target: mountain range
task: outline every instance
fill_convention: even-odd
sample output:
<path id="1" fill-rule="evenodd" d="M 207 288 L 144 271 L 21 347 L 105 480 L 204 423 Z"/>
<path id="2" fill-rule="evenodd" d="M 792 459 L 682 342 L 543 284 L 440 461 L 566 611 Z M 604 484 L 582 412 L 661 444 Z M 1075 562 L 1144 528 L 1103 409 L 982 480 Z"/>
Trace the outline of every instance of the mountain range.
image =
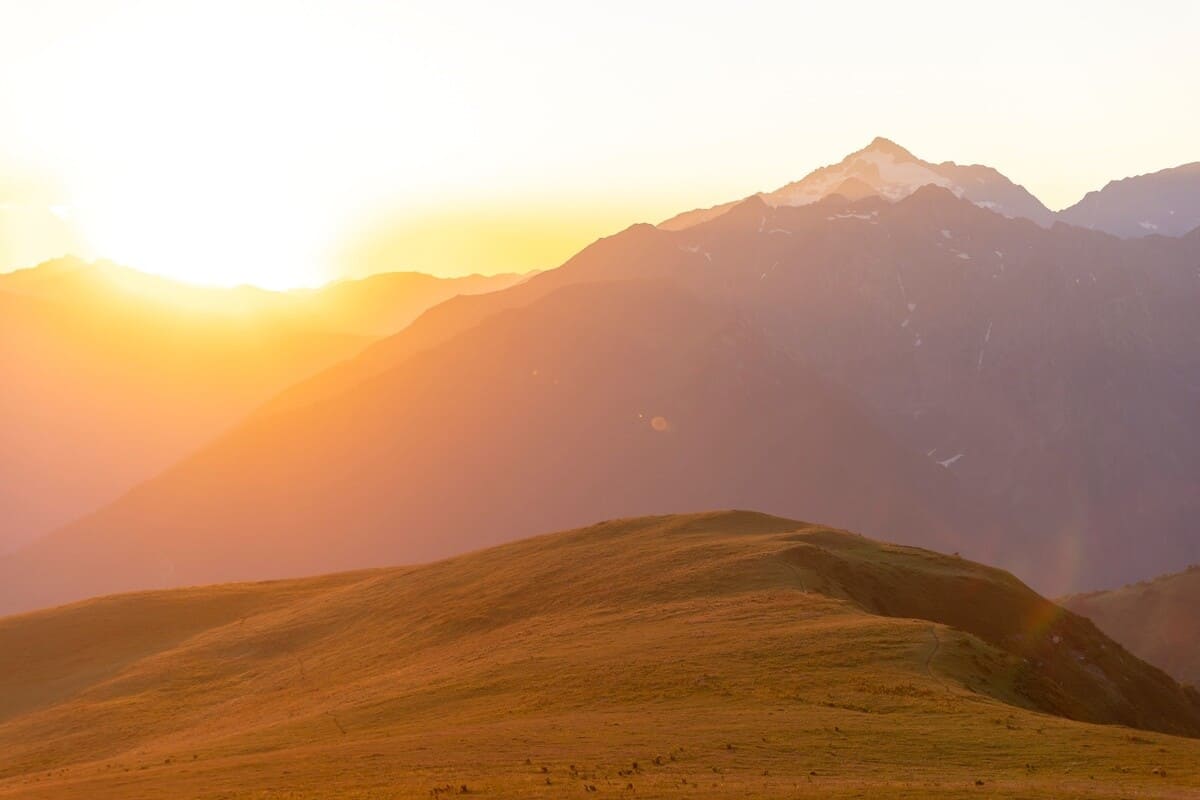
<path id="1" fill-rule="evenodd" d="M 237 584 L 120 595 L 0 620 L 0 795 L 13 798 L 133 798 L 296 796 L 387 797 L 462 795 L 545 797 L 595 793 L 625 796 L 1011 797 L 1188 796 L 1200 783 L 1200 696 L 1133 656 L 1086 621 L 1039 596 L 1009 574 L 958 557 L 881 543 L 840 530 L 746 511 L 615 520 L 513 543 L 433 564 L 266 583 Z"/>
<path id="2" fill-rule="evenodd" d="M 117 500 L 0 560 L 0 610 L 18 610 L 127 589 L 295 575 L 431 559 L 597 518 L 723 506 L 808 517 L 903 542 L 951 550 L 1010 569 L 1041 590 L 1056 594 L 1124 583 L 1200 560 L 1193 520 L 1200 509 L 1200 317 L 1200 234 L 1127 238 L 1021 215 L 1032 196 L 986 168 L 929 165 L 884 139 L 772 195 L 755 196 L 684 223 L 637 225 L 593 244 L 560 267 L 490 293 L 459 296 L 434 306 L 401 331 L 287 388 L 236 425 Z"/>
<path id="3" fill-rule="evenodd" d="M 932 163 L 920 159 L 887 138 L 877 137 L 866 147 L 851 154 L 837 164 L 823 167 L 775 191 L 753 195 L 771 207 L 807 205 L 834 194 L 853 200 L 875 195 L 895 202 L 924 186 L 937 186 L 1004 216 L 1025 218 L 1047 227 L 1058 221 L 1123 237 L 1139 237 L 1153 234 L 1179 236 L 1200 228 L 1200 162 L 1111 182 L 1102 189 L 1088 193 L 1080 202 L 1055 213 L 1028 191 L 993 168 L 980 165 L 959 165 L 952 162 Z M 681 230 L 723 214 L 738 203 L 732 202 L 713 207 L 685 212 L 659 224 L 667 230 Z"/>
<path id="4" fill-rule="evenodd" d="M 1078 203 L 1062 211 L 1058 217 L 1063 222 L 1108 232 L 1118 236 L 1133 237 L 1154 234 L 1172 236 L 1184 235 L 1200 226 L 1200 205 L 1196 199 L 1200 184 L 1200 161 L 1182 166 L 1111 182 L 1102 189 L 1089 193 Z"/>
<path id="5" fill-rule="evenodd" d="M 351 356 L 374 339 L 401 329 L 425 308 L 461 292 L 485 291 L 513 284 L 517 276 L 442 279 L 407 272 L 331 284 L 322 289 L 280 293 L 251 288 L 213 289 L 188 285 L 103 262 L 90 263 L 68 258 L 0 276 L 0 373 L 5 377 L 0 401 L 0 552 L 13 548 L 109 502 L 207 442 L 286 386 Z"/>
<path id="6" fill-rule="evenodd" d="M 0 277 L 0 797 L 34 800 L 203 797 L 565 796 L 1192 797 L 1200 788 L 1200 567 L 1200 499 L 1200 175 L 1195 164 L 1115 182 L 1058 213 L 990 167 L 925 162 L 884 138 L 781 189 L 606 236 L 545 273 L 450 279 L 398 272 L 289 292 L 193 287 L 107 263 L 64 259 Z"/>

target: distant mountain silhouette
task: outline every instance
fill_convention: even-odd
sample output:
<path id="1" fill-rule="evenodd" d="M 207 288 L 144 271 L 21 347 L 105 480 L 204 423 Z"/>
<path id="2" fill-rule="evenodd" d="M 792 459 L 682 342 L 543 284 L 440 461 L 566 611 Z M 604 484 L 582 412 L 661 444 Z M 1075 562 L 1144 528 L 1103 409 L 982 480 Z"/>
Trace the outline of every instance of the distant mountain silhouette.
<path id="1" fill-rule="evenodd" d="M 385 272 L 362 278 L 337 281 L 313 290 L 295 290 L 281 294 L 281 310 L 327 329 L 374 337 L 391 335 L 401 330 L 427 309 L 456 296 L 482 294 L 503 289 L 525 280 L 526 276 L 514 274 L 480 275 L 446 278 L 415 272 Z"/>
<path id="2" fill-rule="evenodd" d="M 88 262 L 69 257 L 8 273 L 0 273 L 0 291 L 43 298 L 57 302 L 91 305 L 108 302 L 133 303 L 142 308 L 163 307 L 178 311 L 199 312 L 216 317 L 252 318 L 260 323 L 306 327 L 355 336 L 378 337 L 397 333 L 427 308 L 460 294 L 478 294 L 502 289 L 524 280 L 525 276 L 509 274 L 444 278 L 416 272 L 384 272 L 360 278 L 335 281 L 318 288 L 271 291 L 252 286 L 225 288 L 192 285 L 104 261 Z"/>
<path id="3" fill-rule="evenodd" d="M 217 289 L 191 286 L 104 262 L 91 264 L 68 258 L 0 276 L 0 453 L 0 552 L 109 502 L 203 444 L 284 387 L 355 353 L 373 337 L 397 331 L 425 308 L 460 292 L 508 286 L 516 277 L 453 279 L 399 273 L 334 284 L 321 290 L 279 293 L 248 287 Z"/>
<path id="4" fill-rule="evenodd" d="M 1137 237 L 1150 235 L 1181 236 L 1200 227 L 1200 161 L 1148 174 L 1110 182 L 1102 190 L 1090 192 L 1076 204 L 1060 212 L 1059 219 L 1070 224 L 1103 231 L 1122 237 Z"/>

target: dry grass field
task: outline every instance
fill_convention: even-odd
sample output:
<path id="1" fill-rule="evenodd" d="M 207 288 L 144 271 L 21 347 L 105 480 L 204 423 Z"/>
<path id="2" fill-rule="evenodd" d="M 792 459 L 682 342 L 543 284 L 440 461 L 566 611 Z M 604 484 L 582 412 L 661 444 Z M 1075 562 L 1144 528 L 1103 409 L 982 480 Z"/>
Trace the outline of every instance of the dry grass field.
<path id="1" fill-rule="evenodd" d="M 0 799 L 237 798 L 570 797 L 596 794 L 611 797 L 1200 798 L 1200 738 L 1200 697 L 1128 654 L 1087 622 L 1041 599 L 1007 574 L 951 556 L 886 545 L 846 533 L 746 511 L 615 521 L 527 540 L 429 565 L 277 582 L 216 586 L 110 597 L 0 620 Z"/>

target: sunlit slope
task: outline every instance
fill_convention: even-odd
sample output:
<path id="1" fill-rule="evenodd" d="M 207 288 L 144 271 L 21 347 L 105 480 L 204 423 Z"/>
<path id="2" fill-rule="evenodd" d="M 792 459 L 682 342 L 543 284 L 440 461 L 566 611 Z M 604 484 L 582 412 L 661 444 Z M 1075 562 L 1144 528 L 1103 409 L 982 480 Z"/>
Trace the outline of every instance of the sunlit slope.
<path id="1" fill-rule="evenodd" d="M 729 310 L 667 285 L 648 281 L 568 286 L 519 311 L 501 313 L 352 391 L 290 412 L 258 416 L 103 510 L 0 561 L 0 610 L 21 610 L 123 590 L 280 577 L 429 560 L 599 518 L 673 512 L 710 504 L 822 519 L 896 540 L 959 549 L 959 533 L 993 531 L 987 511 L 958 489 L 953 474 L 922 457 L 905 451 L 863 416 L 836 387 L 827 386 Z"/>
<path id="2" fill-rule="evenodd" d="M 113 597 L 0 621 L 0 796 L 33 798 L 306 797 L 408 798 L 443 788 L 487 796 L 561 796 L 578 792 L 651 796 L 968 796 L 1182 796 L 1200 789 L 1200 741 L 1065 718 L 1200 734 L 1200 699 L 1122 650 L 1085 620 L 1063 612 L 1004 573 L 956 558 L 878 543 L 843 532 L 744 511 L 615 521 L 522 541 L 427 566 L 264 584 L 223 586 Z"/>
<path id="3" fill-rule="evenodd" d="M 169 307 L 150 307 L 98 297 L 80 302 L 0 292 L 0 452 L 0 553 L 117 498 L 122 492 L 155 474 L 220 432 L 280 388 L 355 353 L 368 339 L 302 326 L 266 324 L 250 319 L 230 319 Z"/>
<path id="4" fill-rule="evenodd" d="M 1182 681 L 1200 686 L 1200 566 L 1193 566 L 1186 571 L 1111 590 L 1071 596 L 1062 600 L 1063 605 L 1082 615 L 1089 617 L 1105 632 L 1145 660 L 1158 666 Z"/>
<path id="5" fill-rule="evenodd" d="M 168 309 L 181 314 L 203 313 L 217 318 L 238 319 L 263 325 L 292 325 L 364 337 L 378 337 L 396 333 L 427 308 L 453 297 L 497 291 L 520 282 L 526 277 L 518 274 L 476 275 L 447 278 L 415 272 L 384 272 L 361 278 L 335 281 L 316 288 L 273 291 L 249 285 L 224 288 L 189 284 L 104 261 L 88 263 L 70 256 L 9 273 L 0 273 L 0 291 L 99 309 L 115 305 L 123 310 Z"/>
<path id="6" fill-rule="evenodd" d="M 497 291 L 521 282 L 525 276 L 514 274 L 476 275 L 448 278 L 413 272 L 388 272 L 357 279 L 334 282 L 317 289 L 286 292 L 277 296 L 278 314 L 308 321 L 327 329 L 369 336 L 385 336 L 397 333 L 428 308 L 460 295 L 469 296 Z"/>
<path id="7" fill-rule="evenodd" d="M 391 273 L 331 284 L 320 289 L 278 293 L 247 286 L 227 289 L 193 286 L 103 262 L 89 263 L 67 258 L 0 276 L 0 546 L 0 552 L 68 522 L 112 500 L 211 439 L 282 388 L 355 354 L 374 337 L 394 333 L 431 305 L 461 293 L 486 291 L 512 284 L 517 276 L 441 278 L 413 273 Z"/>

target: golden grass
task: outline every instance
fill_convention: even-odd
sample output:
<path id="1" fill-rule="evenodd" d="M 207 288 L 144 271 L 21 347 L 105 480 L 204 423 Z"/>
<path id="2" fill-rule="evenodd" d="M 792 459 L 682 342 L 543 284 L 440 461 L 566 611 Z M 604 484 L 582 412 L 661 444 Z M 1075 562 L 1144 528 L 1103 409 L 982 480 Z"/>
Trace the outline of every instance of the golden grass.
<path id="1" fill-rule="evenodd" d="M 1021 657 L 959 629 L 924 620 L 882 616 L 845 597 L 867 585 L 900 594 L 932 591 L 919 574 L 939 571 L 945 579 L 1012 580 L 977 565 L 761 515 L 729 513 L 619 521 L 524 541 L 426 566 L 289 581 L 126 595 L 0 620 L 0 798 L 389 798 L 467 793 L 480 796 L 564 797 L 579 794 L 637 797 L 1194 797 L 1200 795 L 1200 740 L 1074 721 L 1035 710 L 1046 699 L 1019 680 Z M 844 572 L 798 559 L 797 547 L 844 555 L 854 567 Z M 1153 681 L 1154 671 L 1121 662 L 1121 682 Z M 1082 621 L 1064 616 L 1069 636 Z"/>

